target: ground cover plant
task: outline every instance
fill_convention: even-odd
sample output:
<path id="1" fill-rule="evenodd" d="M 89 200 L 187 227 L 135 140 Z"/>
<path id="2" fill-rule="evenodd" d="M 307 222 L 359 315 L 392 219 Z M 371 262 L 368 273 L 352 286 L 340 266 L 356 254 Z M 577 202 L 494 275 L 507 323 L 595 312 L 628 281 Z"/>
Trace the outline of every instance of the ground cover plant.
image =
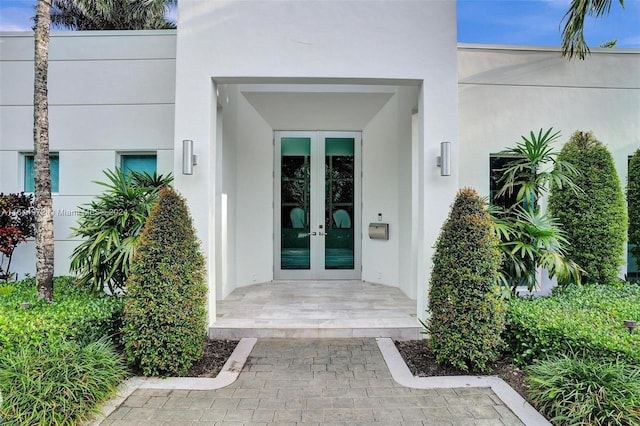
<path id="1" fill-rule="evenodd" d="M 531 403 L 556 425 L 585 425 L 614 425 L 627 426 L 640 424 L 640 365 L 632 365 L 619 360 L 604 360 L 591 356 L 563 354 L 539 361 L 526 368 L 529 394 Z"/>
<path id="2" fill-rule="evenodd" d="M 204 270 L 204 260 L 185 201 L 170 186 L 160 190 L 160 197 L 152 209 L 140 238 L 127 286 L 129 300 L 124 311 L 123 337 L 125 354 L 130 363 L 139 367 L 145 376 L 170 375 L 185 375 L 191 365 L 202 356 L 206 335 L 206 288 Z"/>
<path id="3" fill-rule="evenodd" d="M 611 361 L 621 360 L 633 364 L 640 365 L 640 333 L 636 332 L 630 333 L 624 325 L 625 320 L 640 320 L 640 284 L 628 284 L 598 286 L 594 285 L 576 286 L 555 289 L 551 297 L 545 297 L 509 300 L 504 337 L 515 362 L 520 365 L 530 364 L 536 360 L 543 360 L 552 355 L 579 353 Z"/>
<path id="4" fill-rule="evenodd" d="M 78 226 L 74 228 L 72 236 L 83 240 L 73 251 L 71 259 L 70 270 L 77 275 L 79 284 L 90 286 L 98 293 L 108 288 L 111 293 L 125 291 L 125 283 L 128 277 L 136 243 L 151 209 L 158 197 L 158 192 L 160 188 L 170 185 L 173 179 L 171 175 L 167 176 L 135 172 L 127 173 L 118 168 L 105 171 L 108 182 L 95 182 L 105 188 L 104 192 L 87 205 L 80 208 L 81 214 L 78 221 Z"/>
<path id="5" fill-rule="evenodd" d="M 591 132 L 576 131 L 562 148 L 557 160 L 571 163 L 580 172 L 573 179 L 582 191 L 574 191 L 567 187 L 552 183 L 549 200 L 549 210 L 561 223 L 569 244 L 565 246 L 566 257 L 581 266 L 585 272 L 584 277 L 585 282 L 603 284 L 615 282 L 621 267 L 624 263 L 625 245 L 627 230 L 627 219 L 625 202 L 622 188 L 616 170 L 612 155 L 604 144 L 596 139 Z"/>
<path id="6" fill-rule="evenodd" d="M 447 220 L 443 226 L 437 241 L 433 261 L 434 265 L 430 281 L 429 304 L 430 317 L 425 326 L 431 340 L 431 346 L 439 363 L 452 365 L 463 370 L 486 371 L 488 363 L 497 357 L 501 341 L 500 334 L 504 326 L 504 303 L 500 296 L 500 290 L 497 284 L 498 271 L 502 258 L 498 248 L 499 240 L 483 201 L 474 190 L 468 188 L 459 191 Z"/>
<path id="7" fill-rule="evenodd" d="M 31 278 L 5 284 L 0 287 L 0 392 L 2 396 L 0 407 L 0 416 L 6 425 L 31 424 L 35 425 L 74 424 L 88 417 L 96 411 L 98 404 L 113 395 L 115 388 L 124 378 L 126 371 L 121 355 L 115 352 L 107 338 L 116 334 L 120 328 L 122 311 L 124 304 L 122 298 L 94 294 L 89 288 L 76 286 L 73 277 L 57 277 L 55 281 L 56 299 L 51 303 L 37 299 L 36 281 Z"/>

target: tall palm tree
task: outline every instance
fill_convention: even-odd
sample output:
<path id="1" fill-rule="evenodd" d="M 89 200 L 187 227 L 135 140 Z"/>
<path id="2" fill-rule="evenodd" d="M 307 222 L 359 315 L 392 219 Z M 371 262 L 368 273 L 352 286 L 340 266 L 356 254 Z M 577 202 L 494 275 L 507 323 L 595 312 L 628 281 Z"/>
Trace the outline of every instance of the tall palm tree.
<path id="1" fill-rule="evenodd" d="M 34 161 L 36 222 L 36 278 L 38 299 L 44 299 L 51 302 L 53 298 L 54 252 L 53 211 L 52 201 L 49 150 L 48 92 L 47 86 L 48 58 L 51 0 L 37 0 L 34 35 L 35 44 L 34 65 Z"/>
<path id="2" fill-rule="evenodd" d="M 563 56 L 572 59 L 575 55 L 582 59 L 591 52 L 584 38 L 584 21 L 587 16 L 592 16 L 597 18 L 609 14 L 612 4 L 612 0 L 572 0 L 569 8 L 562 20 L 565 24 L 562 34 L 562 44 Z M 621 6 L 624 8 L 624 0 L 618 0 Z"/>
<path id="3" fill-rule="evenodd" d="M 53 0 L 51 14 L 51 22 L 54 28 L 65 28 L 73 30 L 128 30 L 151 29 L 169 29 L 176 28 L 175 23 L 167 20 L 165 16 L 167 11 L 177 4 L 177 0 Z"/>

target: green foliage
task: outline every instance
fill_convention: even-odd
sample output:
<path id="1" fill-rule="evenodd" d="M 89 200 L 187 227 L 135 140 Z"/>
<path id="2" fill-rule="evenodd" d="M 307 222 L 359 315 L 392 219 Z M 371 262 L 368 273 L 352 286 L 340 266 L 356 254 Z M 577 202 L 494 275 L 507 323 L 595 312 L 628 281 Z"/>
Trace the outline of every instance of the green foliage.
<path id="1" fill-rule="evenodd" d="M 204 259 L 194 232 L 190 215 L 183 199 L 172 188 L 164 188 L 150 214 L 140 240 L 127 286 L 130 299 L 125 309 L 123 335 L 128 361 L 139 366 L 145 375 L 184 375 L 193 362 L 202 356 L 206 334 L 206 298 L 207 290 L 204 277 Z"/>
<path id="2" fill-rule="evenodd" d="M 80 284 L 90 286 L 96 291 L 101 292 L 107 287 L 111 293 L 125 290 L 124 286 L 129 273 L 137 240 L 151 208 L 158 197 L 159 189 L 170 184 L 173 178 L 170 174 L 168 177 L 136 173 L 127 174 L 119 169 L 105 171 L 108 182 L 96 182 L 107 189 L 87 206 L 81 208 L 82 214 L 78 221 L 78 227 L 73 229 L 72 237 L 80 237 L 84 240 L 72 252 L 70 271 L 76 273 Z"/>
<path id="3" fill-rule="evenodd" d="M 624 197 L 612 157 L 606 146 L 594 138 L 591 132 L 576 131 L 563 147 L 558 158 L 564 161 L 571 162 L 581 173 L 575 177 L 575 183 L 581 187 L 582 192 L 574 192 L 554 184 L 551 189 L 551 195 L 549 199 L 549 208 L 562 224 L 569 244 L 566 248 L 566 256 L 584 269 L 586 282 L 603 284 L 615 282 L 624 260 L 627 220 Z"/>
<path id="4" fill-rule="evenodd" d="M 561 355 L 534 364 L 526 369 L 530 386 L 529 393 L 532 404 L 536 407 L 556 425 L 640 425 L 640 366 L 630 365 L 617 360 L 602 360 L 595 358 Z"/>
<path id="5" fill-rule="evenodd" d="M 504 326 L 505 307 L 496 282 L 501 256 L 497 246 L 499 242 L 483 201 L 473 189 L 462 189 L 458 194 L 436 244 L 430 285 L 429 300 L 430 318 L 426 327 L 431 339 L 431 346 L 439 363 L 452 365 L 463 370 L 485 371 L 488 367 L 487 363 L 497 356 L 501 342 L 500 334 Z"/>
<path id="6" fill-rule="evenodd" d="M 640 265 L 640 149 L 638 149 L 631 158 L 629 166 L 627 192 L 629 225 L 628 234 L 628 243 L 635 245 L 632 252 Z"/>
<path id="7" fill-rule="evenodd" d="M 12 193 L 8 194 L 0 193 L 0 280 L 8 280 L 14 276 L 10 271 L 12 256 L 15 249 L 20 243 L 25 242 L 27 238 L 35 236 L 35 211 L 33 203 L 33 195 L 23 193 Z M 3 266 L 6 258 L 7 265 Z"/>
<path id="8" fill-rule="evenodd" d="M 623 320 L 640 320 L 640 285 L 629 284 L 612 286 L 572 286 L 556 289 L 551 296 L 525 299 L 515 298 L 509 300 L 504 337 L 514 361 L 520 365 L 543 359 L 552 354 L 571 354 L 576 350 L 612 361 L 618 358 L 640 366 L 640 332 L 629 333 L 623 324 Z"/>
<path id="9" fill-rule="evenodd" d="M 51 303 L 37 299 L 37 292 L 34 279 L 27 279 L 12 283 L 11 291 L 0 292 L 0 358 L 21 349 L 47 344 L 53 346 L 65 340 L 73 340 L 85 344 L 96 340 L 104 336 L 114 336 L 121 326 L 121 320 L 124 303 L 124 298 L 93 294 L 90 289 L 76 286 L 72 277 L 55 277 L 56 299 Z M 29 303 L 30 307 L 26 309 L 20 307 L 20 303 Z"/>
<path id="10" fill-rule="evenodd" d="M 76 425 L 89 419 L 91 415 L 101 412 L 98 405 L 116 394 L 117 387 L 124 379 L 127 373 L 126 368 L 121 358 L 105 339 L 84 345 L 69 340 L 55 345 L 43 345 L 33 348 L 23 348 L 7 356 L 0 356 L 0 391 L 3 399 L 0 408 L 0 416 L 6 425 Z"/>
<path id="11" fill-rule="evenodd" d="M 559 132 L 553 133 L 551 128 L 545 132 L 541 129 L 537 135 L 531 132 L 529 138 L 522 136 L 522 141 L 512 148 L 502 151 L 502 155 L 514 157 L 514 160 L 508 163 L 500 180 L 502 186 L 497 195 L 516 193 L 516 203 L 510 208 L 506 209 L 491 205 L 490 212 L 501 240 L 500 248 L 505 257 L 500 273 L 500 281 L 515 293 L 518 286 L 525 286 L 531 291 L 536 284 L 537 268 L 545 268 L 550 278 L 556 277 L 559 283 L 580 282 L 580 268 L 576 263 L 566 259 L 564 254 L 567 241 L 555 218 L 540 209 L 538 202 L 547 192 L 550 185 L 565 188 L 575 192 L 580 190 L 571 180 L 578 173 L 571 163 L 556 158 L 557 154 L 550 145 L 559 138 Z"/>

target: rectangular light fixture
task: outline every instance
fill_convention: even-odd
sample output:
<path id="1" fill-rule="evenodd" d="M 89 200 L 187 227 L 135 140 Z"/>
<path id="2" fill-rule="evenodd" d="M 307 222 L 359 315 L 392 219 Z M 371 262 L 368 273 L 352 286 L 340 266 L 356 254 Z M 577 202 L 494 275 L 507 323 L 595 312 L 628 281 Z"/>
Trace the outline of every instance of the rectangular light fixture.
<path id="1" fill-rule="evenodd" d="M 451 174 L 450 168 L 451 164 L 450 163 L 451 161 L 450 156 L 451 142 L 441 142 L 440 147 L 440 156 L 437 157 L 437 165 L 441 170 L 441 176 L 450 176 Z"/>
<path id="2" fill-rule="evenodd" d="M 193 166 L 197 164 L 196 157 L 193 153 L 193 140 L 183 140 L 183 162 L 182 173 L 185 175 L 193 175 Z"/>

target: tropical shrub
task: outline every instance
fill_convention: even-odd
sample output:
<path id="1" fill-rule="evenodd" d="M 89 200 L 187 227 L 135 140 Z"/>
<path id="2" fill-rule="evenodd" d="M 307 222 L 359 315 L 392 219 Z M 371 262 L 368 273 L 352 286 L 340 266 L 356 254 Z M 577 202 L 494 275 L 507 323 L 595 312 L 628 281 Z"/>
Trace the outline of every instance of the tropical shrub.
<path id="1" fill-rule="evenodd" d="M 126 355 L 129 362 L 140 367 L 145 375 L 184 375 L 193 362 L 202 356 L 206 334 L 206 297 L 207 289 L 204 276 L 204 261 L 185 201 L 172 189 L 167 187 L 160 190 L 160 197 L 152 209 L 140 238 L 127 285 L 129 299 L 124 312 L 123 340 Z"/>
<path id="2" fill-rule="evenodd" d="M 553 354 L 571 354 L 578 350 L 584 354 L 613 361 L 620 359 L 640 366 L 640 332 L 630 333 L 623 323 L 626 320 L 640 320 L 640 285 L 634 284 L 618 285 L 597 285 L 571 286 L 554 289 L 552 296 L 522 299 L 518 298 L 509 299 L 506 320 L 506 328 L 503 336 L 513 361 L 521 365 L 544 359 Z"/>
<path id="3" fill-rule="evenodd" d="M 9 280 L 13 275 L 10 271 L 11 262 L 14 250 L 20 243 L 24 242 L 35 235 L 35 210 L 33 204 L 33 195 L 23 193 L 12 193 L 8 194 L 0 193 L 0 280 Z M 8 263 L 4 266 L 5 259 Z"/>
<path id="4" fill-rule="evenodd" d="M 30 348 L 24 347 L 8 356 L 0 356 L 0 392 L 2 399 L 0 406 L 0 420 L 9 425 L 77 425 L 89 419 L 92 415 L 100 412 L 99 404 L 105 401 L 116 394 L 117 386 L 126 378 L 127 370 L 121 357 L 105 339 L 85 345 L 72 341 L 62 341 L 54 345 L 45 344 Z"/>
<path id="5" fill-rule="evenodd" d="M 31 278 L 15 282 L 0 293 L 0 357 L 16 352 L 22 348 L 31 348 L 47 344 L 53 346 L 66 340 L 71 340 L 86 344 L 107 336 L 114 336 L 119 332 L 124 304 L 123 297 L 110 297 L 94 294 L 89 288 L 76 286 L 72 277 L 55 277 L 56 299 L 54 303 L 38 300 L 35 279 Z M 28 309 L 19 306 L 24 303 L 29 303 Z"/>
<path id="6" fill-rule="evenodd" d="M 550 278 L 556 277 L 560 285 L 580 281 L 580 267 L 574 262 L 565 258 L 566 239 L 556 219 L 548 213 L 542 211 L 538 202 L 548 191 L 550 185 L 578 192 L 579 188 L 574 184 L 572 179 L 578 173 L 571 163 L 558 158 L 551 145 L 559 136 L 559 132 L 553 133 L 551 128 L 545 132 L 541 129 L 537 134 L 530 132 L 529 138 L 522 136 L 522 140 L 515 147 L 504 150 L 499 154 L 515 158 L 507 164 L 499 181 L 502 185 L 496 196 L 516 193 L 516 203 L 509 208 L 491 206 L 490 211 L 501 240 L 500 247 L 505 257 L 500 273 L 500 281 L 514 293 L 518 287 L 525 286 L 531 291 L 536 284 L 537 268 L 545 268 Z"/>
<path id="7" fill-rule="evenodd" d="M 72 254 L 70 268 L 71 272 L 77 274 L 78 283 L 89 286 L 99 292 L 108 288 L 111 293 L 126 291 L 124 286 L 129 273 L 136 243 L 151 208 L 158 197 L 159 189 L 170 184 L 173 179 L 171 175 L 163 176 L 144 174 L 133 172 L 129 174 L 119 169 L 103 171 L 109 182 L 96 182 L 105 187 L 105 191 L 89 204 L 80 208 L 81 212 L 77 227 L 73 229 L 72 237 L 80 237 L 84 240 L 75 248 Z"/>
<path id="8" fill-rule="evenodd" d="M 569 355 L 565 354 L 537 362 L 526 369 L 528 382 L 530 386 L 528 391 L 532 404 L 552 421 L 556 425 L 640 425 L 640 366 L 627 364 L 618 360 L 602 360 L 597 358 Z"/>
<path id="9" fill-rule="evenodd" d="M 430 336 L 432 348 L 438 363 L 451 365 L 464 370 L 484 371 L 488 369 L 488 363 L 498 355 L 501 341 L 500 334 L 504 326 L 505 307 L 497 283 L 498 268 L 502 259 L 498 246 L 499 241 L 483 201 L 473 189 L 462 189 L 457 195 L 448 218 L 436 243 L 429 293 L 429 306 L 430 318 L 425 326 Z"/>
<path id="10" fill-rule="evenodd" d="M 628 243 L 636 246 L 631 250 L 640 265 L 640 149 L 638 149 L 631 158 L 629 165 L 628 174 L 627 196 L 628 204 L 628 216 L 629 220 L 628 239 Z"/>
<path id="11" fill-rule="evenodd" d="M 562 224 L 569 244 L 565 247 L 566 256 L 584 269 L 586 282 L 603 284 L 614 282 L 624 261 L 627 220 L 624 196 L 611 154 L 604 144 L 596 139 L 591 132 L 576 131 L 562 149 L 558 157 L 562 161 L 571 162 L 580 172 L 573 180 L 583 191 L 577 192 L 552 184 L 549 200 L 549 208 Z"/>

